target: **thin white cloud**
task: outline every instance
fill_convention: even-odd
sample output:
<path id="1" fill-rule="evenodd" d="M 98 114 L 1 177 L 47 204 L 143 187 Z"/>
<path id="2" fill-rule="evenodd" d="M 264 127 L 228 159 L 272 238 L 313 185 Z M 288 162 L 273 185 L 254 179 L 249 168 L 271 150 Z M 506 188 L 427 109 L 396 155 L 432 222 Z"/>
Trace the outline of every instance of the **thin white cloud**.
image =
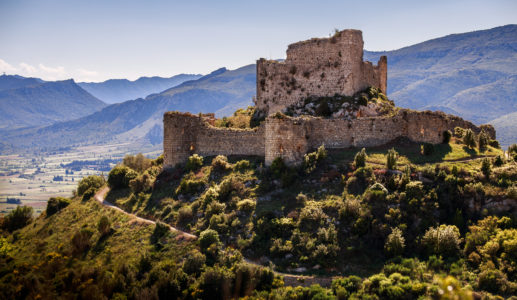
<path id="1" fill-rule="evenodd" d="M 19 64 L 22 72 L 24 72 L 26 74 L 31 75 L 37 72 L 35 67 L 24 62 L 23 62 Z"/>
<path id="2" fill-rule="evenodd" d="M 40 70 L 45 73 L 54 74 L 55 76 L 59 76 L 62 77 L 66 75 L 65 68 L 61 66 L 55 67 L 55 68 L 43 65 L 41 63 L 38 65 Z"/>
<path id="3" fill-rule="evenodd" d="M 73 78 L 77 81 L 97 81 L 101 80 L 99 72 L 82 68 L 78 68 L 72 71 L 68 71 L 64 66 L 50 66 L 40 63 L 36 65 L 32 65 L 23 61 L 17 65 L 11 64 L 0 58 L 0 73 L 15 74 L 27 77 L 37 77 L 47 81 L 62 80 Z"/>
<path id="4" fill-rule="evenodd" d="M 0 60 L 0 72 L 5 72 L 7 73 L 16 72 L 17 69 L 5 61 L 1 59 Z"/>

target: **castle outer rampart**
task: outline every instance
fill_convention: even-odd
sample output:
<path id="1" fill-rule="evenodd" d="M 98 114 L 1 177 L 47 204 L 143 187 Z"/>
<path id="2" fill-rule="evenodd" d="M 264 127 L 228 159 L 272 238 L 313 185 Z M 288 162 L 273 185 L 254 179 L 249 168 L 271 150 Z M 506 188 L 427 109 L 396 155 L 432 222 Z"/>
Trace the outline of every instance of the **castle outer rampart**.
<path id="1" fill-rule="evenodd" d="M 286 60 L 283 62 L 261 59 L 257 61 L 257 89 L 256 105 L 258 109 L 270 115 L 280 111 L 286 107 L 311 96 L 332 96 L 336 94 L 350 96 L 371 86 L 380 88 L 382 92 L 386 94 L 387 82 L 387 59 L 385 55 L 381 57 L 376 67 L 371 62 L 363 61 L 363 42 L 361 30 L 345 30 L 337 33 L 332 38 L 317 38 L 292 44 L 288 47 Z"/>
<path id="2" fill-rule="evenodd" d="M 265 157 L 265 162 L 268 166 L 276 157 L 280 157 L 289 165 L 296 165 L 302 162 L 304 154 L 315 149 L 323 144 L 327 149 L 336 149 L 352 147 L 368 147 L 382 145 L 401 137 L 405 137 L 415 142 L 441 143 L 443 138 L 442 133 L 447 130 L 453 131 L 455 127 L 469 128 L 478 134 L 482 129 L 495 139 L 495 131 L 492 126 L 483 125 L 479 127 L 461 118 L 440 112 L 401 110 L 394 117 L 379 117 L 361 118 L 349 120 L 341 119 L 327 119 L 311 117 L 301 117 L 295 118 L 284 116 L 270 116 L 259 127 L 252 129 L 234 129 L 218 128 L 209 124 L 201 117 L 187 113 L 168 112 L 164 116 L 164 166 L 171 166 L 185 162 L 189 156 L 195 153 L 205 156 L 220 155 L 252 155 Z"/>

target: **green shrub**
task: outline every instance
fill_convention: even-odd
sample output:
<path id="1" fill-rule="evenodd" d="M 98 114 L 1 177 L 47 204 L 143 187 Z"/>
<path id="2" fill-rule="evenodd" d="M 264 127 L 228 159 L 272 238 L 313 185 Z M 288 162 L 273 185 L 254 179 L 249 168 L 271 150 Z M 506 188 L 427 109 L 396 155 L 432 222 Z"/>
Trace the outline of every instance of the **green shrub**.
<path id="1" fill-rule="evenodd" d="M 454 130 L 454 135 L 458 138 L 463 138 L 463 137 L 465 133 L 465 129 L 464 129 L 460 127 L 455 127 Z"/>
<path id="2" fill-rule="evenodd" d="M 421 241 L 423 247 L 426 248 L 429 253 L 440 255 L 449 256 L 455 256 L 459 253 L 460 235 L 459 230 L 456 226 L 452 225 L 441 225 L 438 227 L 432 227 L 427 230 L 423 237 Z"/>
<path id="3" fill-rule="evenodd" d="M 396 169 L 398 157 L 398 153 L 393 148 L 389 150 L 388 151 L 386 159 L 386 165 L 387 169 L 392 170 Z"/>
<path id="4" fill-rule="evenodd" d="M 111 223 L 108 218 L 108 217 L 104 215 L 99 220 L 98 225 L 97 223 L 97 228 L 101 236 L 106 236 L 111 230 Z"/>
<path id="5" fill-rule="evenodd" d="M 77 196 L 81 196 L 88 190 L 92 188 L 94 192 L 106 184 L 104 177 L 95 175 L 91 175 L 81 179 L 78 184 L 77 191 Z"/>
<path id="6" fill-rule="evenodd" d="M 350 295 L 360 290 L 362 286 L 362 280 L 360 277 L 352 275 L 347 277 L 337 278 L 332 281 L 331 287 L 333 291 L 338 297 L 338 299 L 349 299 Z"/>
<path id="7" fill-rule="evenodd" d="M 489 141 L 489 145 L 497 149 L 500 149 L 501 148 L 500 143 L 496 140 L 494 140 L 490 139 Z"/>
<path id="8" fill-rule="evenodd" d="M 486 158 L 485 157 L 482 161 L 482 163 L 481 170 L 487 180 L 488 180 L 491 174 L 491 170 L 492 171 L 490 159 Z"/>
<path id="9" fill-rule="evenodd" d="M 85 251 L 91 247 L 91 243 L 90 239 L 93 234 L 93 232 L 88 229 L 84 228 L 79 230 L 78 230 L 73 236 L 71 240 L 72 248 L 74 254 L 81 254 Z"/>
<path id="10" fill-rule="evenodd" d="M 157 221 L 159 222 L 156 222 L 154 230 L 150 238 L 151 239 L 151 243 L 156 244 L 160 241 L 159 240 L 166 236 L 166 235 L 170 233 L 170 228 L 167 224 Z"/>
<path id="11" fill-rule="evenodd" d="M 86 201 L 90 199 L 95 195 L 96 191 L 96 189 L 92 187 L 90 188 L 83 193 L 82 197 L 82 201 Z"/>
<path id="12" fill-rule="evenodd" d="M 435 152 L 435 148 L 433 144 L 429 143 L 424 143 L 423 146 L 423 154 L 427 156 L 430 155 L 431 155 Z"/>
<path id="13" fill-rule="evenodd" d="M 443 132 L 443 138 L 442 143 L 444 144 L 448 144 L 450 142 L 452 135 L 451 131 L 449 130 L 447 130 Z"/>
<path id="14" fill-rule="evenodd" d="M 152 187 L 154 181 L 154 177 L 151 176 L 146 172 L 129 181 L 129 186 L 133 192 L 133 193 L 137 194 L 141 192 L 145 192 L 149 191 Z"/>
<path id="15" fill-rule="evenodd" d="M 278 157 L 274 159 L 269 168 L 275 178 L 280 178 L 288 169 L 281 157 Z"/>
<path id="16" fill-rule="evenodd" d="M 467 129 L 463 137 L 463 142 L 467 147 L 471 148 L 475 148 L 476 146 L 475 134 L 474 133 L 471 129 Z"/>
<path id="17" fill-rule="evenodd" d="M 327 157 L 327 152 L 325 149 L 324 145 L 322 145 L 314 152 L 308 153 L 304 155 L 304 169 L 305 169 L 307 173 L 311 173 L 316 167 L 318 162 L 319 163 Z"/>
<path id="18" fill-rule="evenodd" d="M 227 157 L 222 155 L 218 155 L 213 159 L 211 163 L 212 171 L 217 172 L 223 172 L 231 168 L 231 165 L 228 161 Z"/>
<path id="19" fill-rule="evenodd" d="M 56 213 L 70 204 L 70 200 L 66 198 L 62 197 L 51 197 L 47 203 L 46 213 L 47 217 L 48 217 Z"/>
<path id="20" fill-rule="evenodd" d="M 175 192 L 177 193 L 175 194 L 185 194 L 190 195 L 199 192 L 201 189 L 205 184 L 205 182 L 201 180 L 191 179 L 184 177 L 181 181 Z"/>
<path id="21" fill-rule="evenodd" d="M 504 274 L 500 270 L 492 269 L 487 269 L 480 273 L 478 279 L 478 287 L 483 290 L 494 293 L 498 294 L 502 294 L 506 293 L 507 288 L 508 284 L 507 280 Z"/>
<path id="22" fill-rule="evenodd" d="M 517 154 L 517 144 L 513 144 L 509 146 L 507 151 L 510 155 L 514 155 Z"/>
<path id="23" fill-rule="evenodd" d="M 178 212 L 178 224 L 183 225 L 184 225 L 192 221 L 193 219 L 193 212 L 191 207 L 189 206 L 184 206 L 180 208 Z"/>
<path id="24" fill-rule="evenodd" d="M 248 214 L 252 212 L 255 208 L 256 204 L 255 201 L 254 201 L 250 199 L 246 199 L 239 201 L 237 204 L 237 209 Z"/>
<path id="25" fill-rule="evenodd" d="M 189 171 L 196 171 L 202 167 L 203 165 L 203 157 L 197 154 L 192 154 L 188 159 L 186 165 L 186 170 Z"/>
<path id="26" fill-rule="evenodd" d="M 195 249 L 188 253 L 188 254 L 184 262 L 183 261 L 183 266 L 182 268 L 185 273 L 195 275 L 199 275 L 203 270 L 206 261 L 206 257 L 202 253 Z"/>
<path id="27" fill-rule="evenodd" d="M 220 244 L 219 234 L 214 230 L 212 229 L 208 229 L 201 232 L 199 239 L 199 243 L 200 247 L 203 252 L 207 250 L 210 246 L 215 245 L 218 247 Z"/>
<path id="28" fill-rule="evenodd" d="M 12 232 L 16 230 L 24 227 L 32 222 L 33 208 L 28 206 L 18 206 L 3 218 L 3 222 L 0 223 L 3 229 L 8 230 L 6 231 Z"/>
<path id="29" fill-rule="evenodd" d="M 402 231 L 398 228 L 393 228 L 391 233 L 388 236 L 386 240 L 384 248 L 387 253 L 388 254 L 392 256 L 397 256 L 402 254 L 404 250 L 405 244 L 405 240 L 402 234 Z"/>
<path id="30" fill-rule="evenodd" d="M 354 165 L 356 168 L 365 167 L 366 163 L 367 156 L 365 148 L 363 148 L 355 155 L 354 160 Z"/>
<path id="31" fill-rule="evenodd" d="M 135 171 L 126 166 L 121 165 L 117 165 L 109 172 L 108 177 L 108 184 L 111 189 L 118 189 L 125 188 L 129 187 L 129 182 L 134 179 L 139 175 Z"/>
<path id="32" fill-rule="evenodd" d="M 219 267 L 210 267 L 205 270 L 201 275 L 198 281 L 198 288 L 199 294 L 194 298 L 205 299 L 212 299 L 216 300 L 221 299 L 229 299 L 230 297 L 231 285 L 233 278 L 231 273 L 226 269 Z"/>
<path id="33" fill-rule="evenodd" d="M 510 186 L 507 190 L 506 194 L 508 198 L 512 199 L 517 200 L 517 185 Z"/>
<path id="34" fill-rule="evenodd" d="M 327 218 L 327 216 L 319 206 L 313 205 L 307 205 L 301 210 L 298 222 L 298 226 L 301 230 L 306 231 L 313 231 L 320 227 Z"/>
<path id="35" fill-rule="evenodd" d="M 495 158 L 494 162 L 494 166 L 501 166 L 505 163 L 503 157 L 500 155 L 499 155 Z"/>
<path id="36" fill-rule="evenodd" d="M 152 165 L 152 160 L 145 157 L 142 153 L 138 153 L 137 155 L 126 155 L 123 159 L 122 165 L 123 163 L 123 165 L 128 167 L 139 173 L 141 173 L 147 169 Z"/>
<path id="37" fill-rule="evenodd" d="M 237 170 L 242 171 L 250 168 L 251 166 L 249 160 L 241 160 L 237 162 L 236 162 L 234 166 L 234 169 Z"/>

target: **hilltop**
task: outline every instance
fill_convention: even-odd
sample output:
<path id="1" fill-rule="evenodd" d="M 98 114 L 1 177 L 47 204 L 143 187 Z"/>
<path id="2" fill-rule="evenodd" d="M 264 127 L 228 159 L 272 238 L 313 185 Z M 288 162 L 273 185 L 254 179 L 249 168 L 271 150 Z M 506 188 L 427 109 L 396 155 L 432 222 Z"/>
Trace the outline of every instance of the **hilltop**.
<path id="1" fill-rule="evenodd" d="M 266 169 L 261 158 L 253 157 L 209 157 L 191 156 L 186 164 L 167 169 L 162 168 L 162 157 L 152 160 L 139 156 L 127 156 L 121 164 L 110 171 L 107 182 L 102 177 L 90 176 L 79 182 L 76 196 L 71 199 L 58 198 L 50 201 L 46 212 L 26 227 L 26 219 L 8 217 L 0 222 L 5 230 L 0 238 L 0 292 L 3 298 L 78 296 L 85 298 L 178 298 L 223 299 L 249 295 L 252 299 L 275 298 L 308 299 L 316 297 L 330 299 L 368 296 L 383 299 L 439 298 L 444 293 L 451 297 L 460 295 L 464 298 L 509 296 L 517 292 L 517 279 L 512 267 L 515 262 L 512 246 L 517 243 L 516 200 L 517 161 L 501 157 L 502 151 L 489 146 L 484 150 L 464 146 L 459 129 L 450 142 L 435 146 L 434 152 L 423 154 L 421 145 L 401 140 L 393 145 L 365 149 L 365 157 L 358 148 L 328 151 L 323 148 L 307 155 L 306 163 L 298 168 L 286 167 L 281 160 Z M 106 185 L 111 188 L 104 200 L 121 208 L 115 209 L 98 203 L 98 192 Z M 170 225 L 198 236 L 198 240 L 186 240 L 163 224 Z M 386 165 L 393 147 L 397 153 L 394 164 Z M 127 213 L 134 213 L 147 220 L 162 221 L 155 224 L 136 219 Z M 490 173 L 483 165 L 488 157 Z"/>

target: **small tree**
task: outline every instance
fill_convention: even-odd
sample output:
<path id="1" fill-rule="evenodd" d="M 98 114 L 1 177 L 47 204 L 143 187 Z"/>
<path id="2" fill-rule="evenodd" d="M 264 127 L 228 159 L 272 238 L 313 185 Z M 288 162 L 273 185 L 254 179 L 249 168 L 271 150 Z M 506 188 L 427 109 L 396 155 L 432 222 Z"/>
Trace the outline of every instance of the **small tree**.
<path id="1" fill-rule="evenodd" d="M 93 192 L 94 192 L 104 185 L 106 184 L 104 177 L 95 175 L 89 175 L 91 176 L 84 177 L 78 184 L 77 191 L 77 195 L 81 196 L 87 191 L 92 188 Z"/>
<path id="2" fill-rule="evenodd" d="M 356 168 L 365 167 L 366 161 L 367 156 L 365 148 L 363 148 L 355 155 L 354 160 L 354 164 Z"/>
<path id="3" fill-rule="evenodd" d="M 467 147 L 471 148 L 475 148 L 476 146 L 475 136 L 474 132 L 470 129 L 467 129 L 463 137 L 463 142 Z"/>
<path id="4" fill-rule="evenodd" d="M 396 256 L 400 255 L 403 253 L 405 245 L 405 240 L 402 234 L 402 231 L 398 228 L 393 228 L 391 233 L 390 236 L 389 234 L 385 243 L 385 250 L 389 255 Z"/>
<path id="5" fill-rule="evenodd" d="M 6 216 L 5 215 L 3 222 L 0 223 L 3 229 L 5 229 L 10 232 L 12 232 L 16 230 L 24 227 L 30 223 L 32 219 L 33 208 L 28 206 L 18 206 L 13 210 Z"/>
<path id="6" fill-rule="evenodd" d="M 483 131 L 478 135 L 478 146 L 480 151 L 484 151 L 486 150 L 490 140 L 487 134 Z"/>
<path id="7" fill-rule="evenodd" d="M 440 255 L 449 256 L 454 256 L 458 254 L 459 250 L 460 238 L 460 234 L 459 230 L 456 226 L 452 225 L 441 225 L 438 227 L 432 227 L 427 230 L 423 237 L 421 241 L 423 247 L 426 248 L 429 253 Z"/>
<path id="8" fill-rule="evenodd" d="M 398 154 L 393 147 L 392 149 L 388 150 L 387 157 L 386 165 L 389 170 L 391 170 L 395 169 L 397 165 L 398 155 Z"/>
<path id="9" fill-rule="evenodd" d="M 489 159 L 488 158 L 484 158 L 482 161 L 482 163 L 481 170 L 486 179 L 489 179 L 491 172 L 491 163 Z"/>

